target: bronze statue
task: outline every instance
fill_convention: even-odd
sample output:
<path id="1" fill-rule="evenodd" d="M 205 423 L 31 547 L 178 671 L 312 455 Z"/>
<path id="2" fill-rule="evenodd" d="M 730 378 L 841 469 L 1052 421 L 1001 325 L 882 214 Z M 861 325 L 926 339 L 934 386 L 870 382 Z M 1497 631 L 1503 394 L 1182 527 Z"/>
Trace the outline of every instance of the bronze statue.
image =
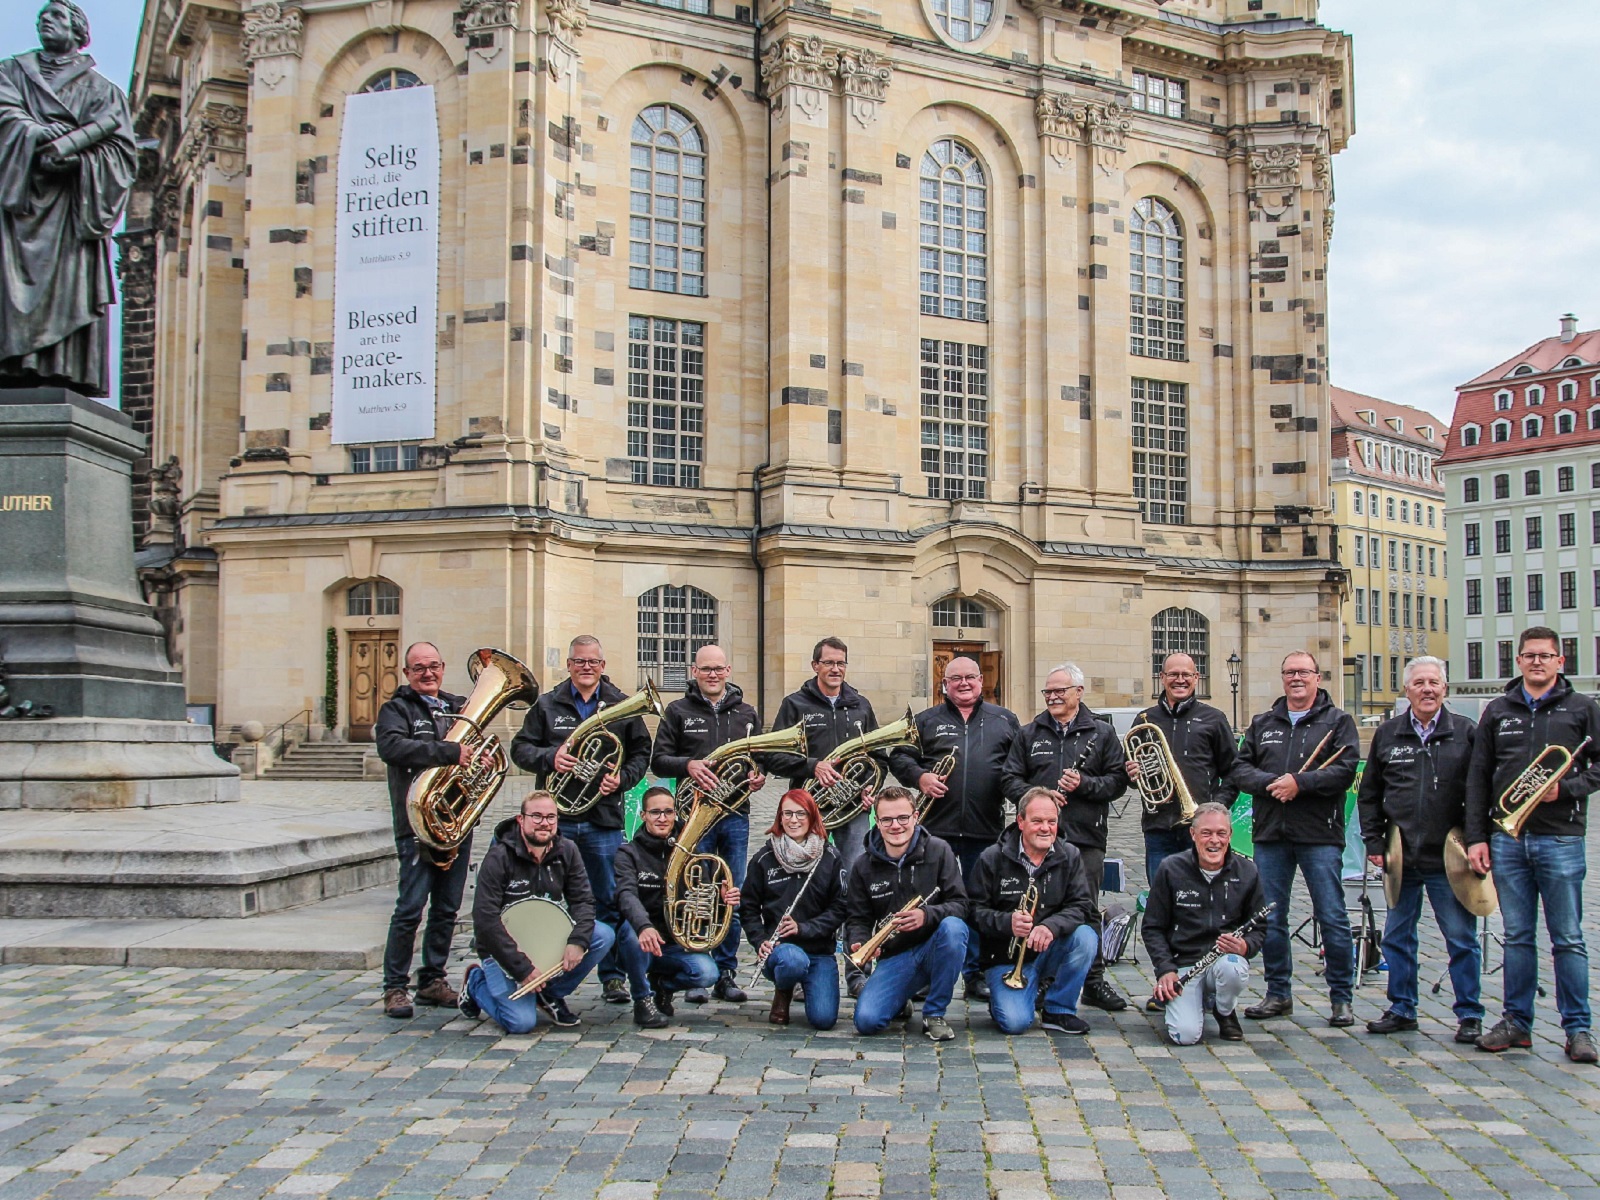
<path id="1" fill-rule="evenodd" d="M 94 70 L 94 59 L 81 51 L 91 40 L 87 16 L 70 0 L 48 0 L 36 21 L 41 48 L 0 61 L 0 387 L 64 386 L 91 397 L 109 395 L 108 311 L 115 299 L 110 244 L 135 176 L 137 151 L 125 94 Z"/>

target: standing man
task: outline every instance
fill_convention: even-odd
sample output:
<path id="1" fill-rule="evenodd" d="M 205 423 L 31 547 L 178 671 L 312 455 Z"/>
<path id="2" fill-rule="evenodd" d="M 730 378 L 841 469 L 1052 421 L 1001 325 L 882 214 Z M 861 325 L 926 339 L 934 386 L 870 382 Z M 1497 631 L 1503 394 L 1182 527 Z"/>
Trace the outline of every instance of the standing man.
<path id="1" fill-rule="evenodd" d="M 845 939 L 852 953 L 869 940 L 881 921 L 892 919 L 896 932 L 879 948 L 875 968 L 857 999 L 854 1021 L 858 1033 L 869 1035 L 884 1030 L 919 989 L 927 989 L 923 1005 L 924 1033 L 931 1041 L 953 1040 L 955 1033 L 944 1018 L 964 962 L 969 930 L 965 922 L 966 896 L 955 854 L 946 843 L 916 826 L 914 799 L 905 788 L 885 786 L 875 796 L 876 827 L 869 831 L 863 851 L 847 871 Z M 906 911 L 907 903 L 919 896 L 925 903 Z"/>
<path id="2" fill-rule="evenodd" d="M 971 916 L 988 982 L 990 1015 L 1001 1032 L 1015 1036 L 1032 1028 L 1040 987 L 1044 986 L 1043 1028 L 1080 1036 L 1091 1029 L 1076 1013 L 1081 990 L 1100 945 L 1094 922 L 1094 900 L 1078 849 L 1057 837 L 1060 808 L 1053 790 L 1030 788 L 1019 801 L 1016 823 L 981 853 L 970 892 Z M 1014 970 L 1021 952 L 1023 986 L 1015 989 L 1003 982 Z"/>
<path id="3" fill-rule="evenodd" d="M 1481 874 L 1492 867 L 1505 928 L 1504 1016 L 1475 1043 L 1489 1053 L 1530 1046 L 1538 968 L 1535 929 L 1538 906 L 1542 902 L 1554 960 L 1556 1004 L 1566 1036 L 1565 1052 L 1573 1063 L 1597 1063 L 1588 998 L 1588 956 L 1581 926 L 1587 799 L 1600 785 L 1600 709 L 1593 700 L 1576 693 L 1567 679 L 1557 633 L 1537 625 L 1524 630 L 1518 641 L 1519 675 L 1482 712 L 1467 782 L 1466 831 L 1471 866 Z M 1492 826 L 1500 797 L 1539 754 L 1550 746 L 1561 746 L 1575 756 L 1569 771 L 1542 791 L 1539 804 L 1515 838 Z"/>
<path id="4" fill-rule="evenodd" d="M 1206 1010 L 1214 1014 L 1222 1040 L 1242 1041 L 1244 1032 L 1234 1010 L 1249 975 L 1246 960 L 1261 949 L 1266 935 L 1259 923 L 1242 936 L 1236 931 L 1265 904 L 1256 865 L 1248 858 L 1231 852 L 1232 822 L 1228 808 L 1213 801 L 1199 804 L 1189 830 L 1193 849 L 1166 857 L 1151 884 L 1142 929 L 1157 983 L 1153 994 L 1162 1005 L 1168 1039 L 1176 1045 L 1192 1045 L 1202 1040 Z M 1179 984 L 1179 970 L 1195 964 L 1214 948 L 1223 955 L 1185 986 Z"/>
<path id="5" fill-rule="evenodd" d="M 458 998 L 445 976 L 456 917 L 462 900 L 471 857 L 471 832 L 461 843 L 450 866 L 440 868 L 430 850 L 416 840 L 405 805 L 412 781 L 426 768 L 457 764 L 471 766 L 473 751 L 457 743 L 442 740 L 465 698 L 441 691 L 445 665 L 439 650 L 430 642 L 417 642 L 406 648 L 403 670 L 407 680 L 381 708 L 374 728 L 378 754 L 385 763 L 399 865 L 397 904 L 391 917 L 384 961 L 383 1000 L 386 1015 L 404 1020 L 414 1014 L 408 989 L 416 932 L 426 907 L 428 911 L 415 999 L 427 1006 L 455 1006 Z"/>
<path id="6" fill-rule="evenodd" d="M 724 744 L 762 732 L 758 710 L 744 701 L 741 689 L 730 682 L 727 656 L 719 646 L 707 645 L 697 650 L 684 697 L 669 703 L 659 725 L 652 755 L 652 769 L 657 777 L 675 779 L 680 790 L 684 779 L 707 791 L 719 786 L 717 777 L 705 757 Z M 736 880 L 745 878 L 750 818 L 746 809 L 723 817 L 701 838 L 696 851 L 716 854 L 728 864 Z M 718 999 L 741 1004 L 749 998 L 736 982 L 740 922 L 737 914 L 725 939 L 712 954 L 720 972 L 713 990 Z M 685 992 L 686 1002 L 706 1003 L 707 993 L 700 987 Z M 753 792 L 764 786 L 765 776 L 757 772 L 750 780 Z"/>
<path id="7" fill-rule="evenodd" d="M 1388 908 L 1383 938 L 1383 954 L 1388 966 L 1388 1010 L 1367 1024 L 1368 1033 L 1383 1034 L 1417 1029 L 1418 990 L 1417 929 L 1425 889 L 1446 945 L 1457 1021 L 1456 1043 L 1473 1043 L 1482 1032 L 1483 1007 L 1480 998 L 1481 949 L 1474 918 L 1456 898 L 1445 872 L 1443 852 L 1449 831 L 1465 822 L 1466 781 L 1476 735 L 1473 722 L 1444 708 L 1448 687 L 1444 661 L 1427 655 L 1407 662 L 1403 680 L 1409 711 L 1385 721 L 1374 735 L 1360 784 L 1358 802 L 1361 830 L 1370 862 L 1382 866 L 1391 826 L 1400 830 L 1403 866 L 1399 900 Z"/>
<path id="8" fill-rule="evenodd" d="M 515 765 L 542 776 L 547 787 L 550 774 L 568 772 L 578 764 L 567 741 L 575 727 L 605 705 L 614 705 L 628 698 L 604 675 L 605 659 L 600 641 L 592 635 L 581 635 L 570 642 L 566 668 L 570 677 L 539 698 L 529 709 L 510 749 Z M 623 841 L 623 802 L 626 792 L 642 779 L 650 762 L 651 740 L 643 719 L 635 716 L 608 728 L 624 745 L 624 759 L 618 772 L 603 777 L 600 802 L 578 817 L 562 821 L 560 833 L 577 844 L 593 891 L 597 920 L 615 929 L 619 920 L 615 898 L 614 858 Z M 604 1001 L 623 1005 L 630 999 L 616 947 L 601 959 L 599 970 Z"/>
<path id="9" fill-rule="evenodd" d="M 1086 678 L 1077 666 L 1068 662 L 1050 671 L 1041 690 L 1046 708 L 1015 739 L 1004 770 L 1006 795 L 1018 800 L 1031 787 L 1045 787 L 1056 793 L 1061 804 L 1060 836 L 1079 850 L 1090 889 L 1094 893 L 1098 924 L 1098 897 L 1103 878 L 1109 805 L 1128 788 L 1124 754 L 1112 724 L 1097 718 L 1083 702 Z M 1103 955 L 1098 954 L 1082 991 L 1083 1002 L 1107 1011 L 1126 1009 L 1128 1001 L 1105 979 Z"/>
<path id="10" fill-rule="evenodd" d="M 928 798 L 918 824 L 947 842 L 956 854 L 970 895 L 978 859 L 1005 830 L 1003 769 L 1021 725 L 1012 711 L 983 700 L 983 678 L 978 663 L 967 656 L 950 659 L 941 684 L 944 700 L 915 717 L 920 749 L 914 753 L 910 747 L 897 747 L 890 756 L 893 773 L 901 783 Z M 964 973 L 967 999 L 988 998 L 989 988 L 978 962 L 978 938 L 971 938 Z M 954 753 L 954 770 L 943 781 L 933 770 L 942 758 Z"/>
<path id="11" fill-rule="evenodd" d="M 1284 696 L 1251 721 L 1233 776 L 1234 785 L 1253 796 L 1254 859 L 1268 901 L 1276 905 L 1268 920 L 1263 952 L 1267 990 L 1264 999 L 1244 1012 L 1252 1020 L 1292 1014 L 1292 962 L 1288 921 L 1290 890 L 1297 866 L 1303 875 L 1321 933 L 1331 1005 L 1330 1027 L 1352 1026 L 1353 947 L 1341 876 L 1345 826 L 1345 796 L 1356 770 L 1360 747 L 1355 723 L 1319 685 L 1321 674 L 1316 658 L 1300 650 L 1287 655 L 1280 666 Z"/>
<path id="12" fill-rule="evenodd" d="M 537 1026 L 540 1008 L 556 1027 L 575 1027 L 580 1020 L 565 1001 L 614 943 L 614 929 L 594 919 L 594 902 L 577 845 L 557 833 L 558 812 L 551 793 L 535 790 L 522 799 L 517 817 L 508 818 L 496 827 L 494 841 L 479 867 L 473 911 L 475 943 L 484 960 L 467 968 L 459 1003 L 464 1016 L 478 1020 L 485 1012 L 509 1034 L 529 1033 Z M 502 916 L 508 905 L 537 897 L 559 903 L 574 923 L 563 951 L 561 972 L 533 994 L 514 1000 L 510 996 L 535 975 L 535 966 L 507 932 Z"/>

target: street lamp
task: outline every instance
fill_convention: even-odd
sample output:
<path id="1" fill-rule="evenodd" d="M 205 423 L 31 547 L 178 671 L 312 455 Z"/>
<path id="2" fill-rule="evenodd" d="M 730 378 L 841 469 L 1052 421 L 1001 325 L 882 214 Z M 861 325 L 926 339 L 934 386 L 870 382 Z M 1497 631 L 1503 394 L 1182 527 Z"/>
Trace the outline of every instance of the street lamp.
<path id="1" fill-rule="evenodd" d="M 1239 720 L 1238 697 L 1240 678 L 1241 659 L 1237 651 L 1233 651 L 1227 660 L 1228 671 L 1233 704 L 1233 728 L 1237 731 Z"/>

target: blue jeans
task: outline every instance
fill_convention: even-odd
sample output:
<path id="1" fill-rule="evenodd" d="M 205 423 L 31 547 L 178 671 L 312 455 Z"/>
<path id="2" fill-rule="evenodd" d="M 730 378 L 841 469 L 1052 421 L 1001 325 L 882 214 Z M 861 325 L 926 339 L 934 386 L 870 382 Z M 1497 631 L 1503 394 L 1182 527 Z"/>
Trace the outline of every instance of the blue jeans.
<path id="1" fill-rule="evenodd" d="M 390 921 L 383 966 L 384 990 L 408 988 L 417 930 L 425 907 L 428 911 L 422 944 L 422 965 L 417 974 L 418 989 L 445 976 L 454 929 L 469 870 L 472 838 L 469 832 L 449 870 L 440 870 L 414 836 L 396 837 L 399 870 L 396 905 Z"/>
<path id="2" fill-rule="evenodd" d="M 593 894 L 597 920 L 616 929 L 621 923 L 615 900 L 614 858 L 624 839 L 621 829 L 600 828 L 587 821 L 574 821 L 563 819 L 558 827 L 561 835 L 571 839 L 578 847 Z M 598 975 L 602 982 L 623 977 L 624 972 L 619 956 L 621 947 L 615 945 L 600 961 Z"/>
<path id="3" fill-rule="evenodd" d="M 969 932 L 967 925 L 959 918 L 945 916 L 927 940 L 917 947 L 878 960 L 856 1003 L 854 1021 L 858 1034 L 880 1033 L 898 1014 L 912 994 L 922 987 L 928 989 L 922 1012 L 925 1018 L 943 1017 L 952 998 L 955 982 L 961 975 Z"/>
<path id="4" fill-rule="evenodd" d="M 1288 921 L 1290 889 L 1298 866 L 1312 900 L 1314 914 L 1320 926 L 1326 978 L 1331 1003 L 1351 1003 L 1354 955 L 1350 924 L 1341 879 L 1342 846 L 1336 845 L 1312 845 L 1280 841 L 1256 842 L 1254 859 L 1266 899 L 1277 905 L 1268 919 L 1263 955 L 1267 997 L 1288 999 L 1291 995 L 1292 959 Z"/>
<path id="5" fill-rule="evenodd" d="M 1146 880 L 1147 888 L 1152 883 L 1160 865 L 1167 857 L 1188 850 L 1194 845 L 1187 825 L 1163 831 L 1149 831 L 1144 833 Z"/>
<path id="6" fill-rule="evenodd" d="M 663 938 L 662 952 L 659 957 L 651 956 L 640 947 L 637 934 L 625 922 L 618 930 L 616 942 L 617 955 L 626 972 L 632 997 L 635 1001 L 653 995 L 654 986 L 658 985 L 669 992 L 698 987 L 707 988 L 717 981 L 718 970 L 710 954 L 689 951 Z"/>
<path id="7" fill-rule="evenodd" d="M 833 830 L 831 835 L 841 859 L 842 868 L 847 874 L 854 861 L 862 853 L 866 834 L 871 826 L 871 813 L 862 811 L 843 825 Z"/>
<path id="8" fill-rule="evenodd" d="M 701 853 L 714 853 L 726 862 L 731 870 L 735 887 L 742 886 L 746 870 L 749 833 L 749 819 L 744 813 L 722 817 L 700 840 L 696 850 Z M 736 908 L 726 937 L 711 953 L 719 971 L 736 971 L 741 928 Z"/>
<path id="9" fill-rule="evenodd" d="M 1447 947 L 1450 974 L 1455 1001 L 1453 1007 L 1457 1021 L 1484 1018 L 1480 994 L 1482 955 L 1475 919 L 1456 898 L 1443 869 L 1423 870 L 1408 867 L 1403 871 L 1400 897 L 1387 913 L 1383 937 L 1383 953 L 1388 965 L 1388 997 L 1392 1012 L 1413 1019 L 1417 1016 L 1418 990 L 1418 924 L 1425 890 Z"/>
<path id="10" fill-rule="evenodd" d="M 530 1033 L 538 1023 L 538 992 L 513 1000 L 509 997 L 519 986 L 493 958 L 485 958 L 479 971 L 469 973 L 468 990 L 472 999 L 484 1013 L 510 1034 Z M 576 968 L 555 977 L 543 990 L 543 994 L 553 999 L 561 999 L 572 993 L 613 945 L 616 935 L 610 926 L 596 921 L 588 950 Z"/>
<path id="11" fill-rule="evenodd" d="M 989 1012 L 999 1030 L 1008 1036 L 1026 1033 L 1033 1025 L 1040 979 L 1050 980 L 1045 996 L 1044 1008 L 1047 1014 L 1076 1014 L 1081 989 L 1100 945 L 1099 939 L 1092 926 L 1080 925 L 1068 939 L 1055 939 L 1046 950 L 1023 968 L 1024 988 L 1011 988 L 1002 981 L 1012 970 L 1012 964 L 998 964 L 985 972 L 990 991 Z"/>
<path id="12" fill-rule="evenodd" d="M 1556 1005 L 1566 1034 L 1591 1029 L 1591 1015 L 1588 999 L 1588 957 L 1582 930 L 1582 890 L 1586 872 L 1584 837 L 1577 835 L 1526 835 L 1517 840 L 1497 831 L 1491 834 L 1491 860 L 1504 926 L 1504 1017 L 1525 1030 L 1531 1029 L 1538 971 L 1535 931 L 1538 907 L 1541 901 L 1553 951 Z"/>
<path id="13" fill-rule="evenodd" d="M 832 1029 L 836 1023 L 840 1004 L 840 989 L 837 963 L 833 954 L 809 954 L 798 946 L 784 943 L 774 948 L 762 968 L 762 974 L 779 989 L 791 989 L 798 984 L 804 984 L 804 1003 L 807 1021 L 815 1030 L 824 1031 Z"/>

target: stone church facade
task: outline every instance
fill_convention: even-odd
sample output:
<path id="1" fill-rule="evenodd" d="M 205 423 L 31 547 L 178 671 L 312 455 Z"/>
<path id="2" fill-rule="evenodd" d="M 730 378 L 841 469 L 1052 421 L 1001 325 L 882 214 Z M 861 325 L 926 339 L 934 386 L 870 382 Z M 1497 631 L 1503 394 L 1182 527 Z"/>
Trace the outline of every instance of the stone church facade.
<path id="1" fill-rule="evenodd" d="M 1093 706 L 1143 702 L 1163 648 L 1200 651 L 1212 698 L 1227 706 L 1229 654 L 1244 660 L 1244 712 L 1276 695 L 1280 655 L 1306 645 L 1322 654 L 1337 695 L 1341 584 L 1330 520 L 1325 266 L 1333 224 L 1332 159 L 1354 130 L 1350 40 L 1316 24 L 1316 0 L 878 0 L 870 8 L 808 0 L 321 0 L 262 4 L 148 0 L 131 93 L 145 158 L 123 248 L 125 407 L 151 429 L 153 469 L 139 507 L 144 580 L 166 615 L 194 705 L 214 705 L 221 727 L 299 712 L 361 738 L 409 640 L 433 639 L 455 665 L 476 645 L 502 646 L 554 683 L 572 635 L 597 632 L 624 691 L 648 675 L 674 688 L 695 645 L 718 640 L 765 714 L 807 675 L 812 643 L 830 633 L 850 643 L 851 677 L 884 716 L 925 703 L 951 653 L 981 655 L 992 695 L 1032 714 L 1042 673 L 1065 658 L 1084 666 Z M 335 173 L 346 96 L 422 83 L 434 88 L 442 147 L 435 430 L 430 439 L 363 446 L 331 441 Z"/>

